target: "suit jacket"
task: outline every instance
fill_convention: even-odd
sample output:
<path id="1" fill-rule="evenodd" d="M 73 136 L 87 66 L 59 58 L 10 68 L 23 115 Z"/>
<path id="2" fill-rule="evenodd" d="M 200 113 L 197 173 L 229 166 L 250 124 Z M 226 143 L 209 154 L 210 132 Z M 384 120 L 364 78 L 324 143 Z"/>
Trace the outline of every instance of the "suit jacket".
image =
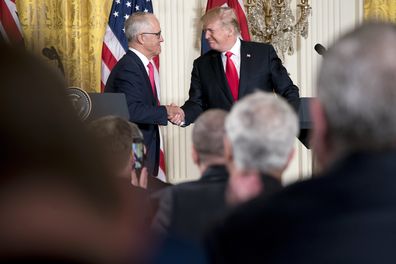
<path id="1" fill-rule="evenodd" d="M 201 242 L 204 234 L 207 229 L 213 222 L 224 214 L 226 210 L 225 197 L 225 192 L 228 176 L 228 172 L 224 166 L 210 166 L 203 174 L 201 178 L 197 181 L 188 182 L 166 188 L 160 198 L 159 208 L 154 223 L 155 229 L 163 232 L 167 232 L 180 238 L 196 242 Z"/>
<path id="2" fill-rule="evenodd" d="M 154 97 L 148 75 L 145 66 L 137 55 L 129 49 L 126 54 L 121 58 L 113 69 L 106 83 L 105 92 L 120 93 L 125 93 L 130 117 L 130 121 L 136 123 L 143 134 L 144 138 L 144 142 L 147 149 L 147 156 L 146 165 L 149 171 L 149 175 L 157 175 L 158 171 L 160 150 L 160 141 L 158 125 L 167 125 L 167 112 L 165 106 L 158 106 L 156 97 Z"/>
<path id="3" fill-rule="evenodd" d="M 382 153 L 356 153 L 340 161 L 328 172 L 316 178 L 290 186 L 267 200 L 257 199 L 232 215 L 216 233 L 218 246 L 211 250 L 214 263 L 364 263 L 395 263 L 396 255 L 394 248 L 396 241 L 396 179 L 395 175 L 396 167 L 396 150 Z"/>
<path id="4" fill-rule="evenodd" d="M 298 111 L 299 101 L 299 90 L 293 83 L 272 46 L 267 44 L 241 41 L 241 58 L 239 88 L 238 99 L 242 98 L 258 89 L 263 91 L 274 92 L 282 96 Z M 211 50 L 194 61 L 189 92 L 189 98 L 182 107 L 185 113 L 185 121 L 186 125 L 192 123 L 204 111 L 213 108 L 219 108 L 228 111 L 234 103 L 225 74 L 220 51 Z"/>

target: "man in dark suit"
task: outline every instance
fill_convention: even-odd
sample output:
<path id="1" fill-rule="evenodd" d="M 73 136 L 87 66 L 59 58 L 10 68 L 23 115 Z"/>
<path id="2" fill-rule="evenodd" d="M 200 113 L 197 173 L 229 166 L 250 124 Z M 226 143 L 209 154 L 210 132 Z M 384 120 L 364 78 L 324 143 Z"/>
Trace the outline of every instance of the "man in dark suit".
<path id="1" fill-rule="evenodd" d="M 268 44 L 240 41 L 240 29 L 238 21 L 233 9 L 228 7 L 218 7 L 208 11 L 202 18 L 204 34 L 211 50 L 194 61 L 189 92 L 189 98 L 182 107 L 185 114 L 185 120 L 170 119 L 174 123 L 187 125 L 193 122 L 203 111 L 213 108 L 218 108 L 229 111 L 234 102 L 253 92 L 258 89 L 263 91 L 274 92 L 285 98 L 297 111 L 299 103 L 299 90 L 293 83 L 272 46 Z"/>
<path id="2" fill-rule="evenodd" d="M 165 189 L 160 198 L 159 208 L 154 223 L 154 228 L 160 232 L 166 232 L 176 237 L 190 241 L 200 242 L 207 228 L 214 220 L 223 215 L 226 209 L 225 200 L 225 189 L 228 177 L 228 173 L 225 166 L 223 139 L 224 133 L 224 121 L 227 113 L 223 110 L 209 110 L 200 116 L 195 123 L 192 134 L 193 145 L 192 148 L 192 156 L 193 160 L 198 167 L 202 175 L 199 180 L 180 184 Z"/>
<path id="3" fill-rule="evenodd" d="M 339 39 L 325 54 L 318 78 L 318 99 L 310 106 L 314 125 L 312 145 L 319 164 L 323 170 L 320 177 L 293 185 L 269 199 L 260 198 L 242 208 L 230 217 L 217 232 L 217 252 L 213 251 L 216 263 L 393 263 L 396 258 L 394 247 L 396 240 L 396 162 L 396 147 L 395 143 L 396 127 L 395 113 L 396 109 L 396 51 L 394 47 L 396 40 L 396 26 L 392 24 L 367 23 Z"/>
<path id="4" fill-rule="evenodd" d="M 147 148 L 147 167 L 150 175 L 156 176 L 158 172 L 160 153 L 160 138 L 158 125 L 167 125 L 168 116 L 173 116 L 179 113 L 177 106 L 167 106 L 159 105 L 159 100 L 154 75 L 153 57 L 159 55 L 161 51 L 160 43 L 164 41 L 161 35 L 160 24 L 154 15 L 150 13 L 138 12 L 130 16 L 125 23 L 125 33 L 128 40 L 129 51 L 121 58 L 113 69 L 107 81 L 106 85 L 105 92 L 121 93 L 125 93 L 129 111 L 130 121 L 138 125 L 144 136 L 144 142 Z"/>
<path id="5" fill-rule="evenodd" d="M 23 50 L 0 43 L 0 99 L 0 122 L 2 126 L 0 140 L 0 263 L 139 263 L 145 243 L 141 238 L 148 237 L 143 228 L 137 229 L 138 216 L 133 209 L 123 210 L 124 200 L 99 153 L 97 146 L 77 115 L 67 94 L 64 79 L 38 57 Z"/>

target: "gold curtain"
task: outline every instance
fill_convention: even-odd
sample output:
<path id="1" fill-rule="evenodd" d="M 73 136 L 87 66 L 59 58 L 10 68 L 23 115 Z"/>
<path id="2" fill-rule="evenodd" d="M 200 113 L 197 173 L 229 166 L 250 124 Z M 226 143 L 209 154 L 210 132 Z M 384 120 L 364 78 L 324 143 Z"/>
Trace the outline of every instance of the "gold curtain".
<path id="1" fill-rule="evenodd" d="M 386 21 L 396 22 L 396 1 L 394 0 L 365 0 L 364 5 L 364 17 L 366 20 L 369 19 L 373 19 L 377 20 Z"/>
<path id="2" fill-rule="evenodd" d="M 57 53 L 63 66 L 66 79 L 68 85 L 80 87 L 89 92 L 100 92 L 101 51 L 104 34 L 111 6 L 111 0 L 18 0 L 16 3 L 21 25 L 24 33 L 24 38 L 26 47 L 36 53 L 40 54 L 43 58 L 52 57 L 52 60 L 47 58 L 47 60 L 56 67 L 60 67 L 56 58 Z M 42 54 L 47 53 L 46 57 Z"/>

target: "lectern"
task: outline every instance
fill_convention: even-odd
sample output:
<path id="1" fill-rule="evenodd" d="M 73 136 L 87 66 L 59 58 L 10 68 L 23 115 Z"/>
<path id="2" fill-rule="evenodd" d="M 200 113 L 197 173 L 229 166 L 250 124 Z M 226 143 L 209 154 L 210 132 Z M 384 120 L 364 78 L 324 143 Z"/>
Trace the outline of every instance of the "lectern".
<path id="1" fill-rule="evenodd" d="M 300 141 L 303 145 L 309 149 L 310 149 L 310 140 L 311 130 L 313 129 L 313 125 L 311 120 L 309 106 L 310 108 L 310 101 L 314 99 L 315 98 L 309 97 L 301 97 L 300 100 L 299 112 L 298 114 L 299 120 L 300 132 L 298 137 Z"/>
<path id="2" fill-rule="evenodd" d="M 87 119 L 88 122 L 99 118 L 108 115 L 113 115 L 118 116 L 127 120 L 129 120 L 129 114 L 125 95 L 122 93 L 88 93 L 92 104 L 92 108 L 90 113 Z"/>

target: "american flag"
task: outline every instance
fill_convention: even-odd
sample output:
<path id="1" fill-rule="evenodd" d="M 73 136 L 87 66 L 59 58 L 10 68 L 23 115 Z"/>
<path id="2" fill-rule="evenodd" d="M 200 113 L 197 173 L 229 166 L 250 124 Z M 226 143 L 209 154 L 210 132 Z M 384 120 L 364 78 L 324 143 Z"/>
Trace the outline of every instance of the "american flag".
<path id="1" fill-rule="evenodd" d="M 106 83 L 111 71 L 120 58 L 121 59 L 128 49 L 128 45 L 125 33 L 124 23 L 133 12 L 148 12 L 153 13 L 153 9 L 151 0 L 113 0 L 112 6 L 109 17 L 109 19 L 104 38 L 102 52 L 102 66 L 101 91 L 103 92 Z M 157 177 L 166 182 L 165 167 L 165 161 L 162 135 L 160 129 L 160 147 L 161 151 L 160 156 L 160 165 L 158 175 Z M 159 61 L 157 56 L 154 60 L 156 64 L 154 68 L 155 72 L 154 76 L 157 93 L 157 98 L 160 98 L 160 91 L 159 74 L 158 70 L 159 66 Z"/>
<path id="2" fill-rule="evenodd" d="M 16 0 L 0 0 L 0 39 L 6 42 L 16 44 L 23 44 L 23 37 L 21 28 L 19 22 L 19 20 L 15 3 Z"/>
<path id="3" fill-rule="evenodd" d="M 215 7 L 222 6 L 228 6 L 234 9 L 239 21 L 241 31 L 241 35 L 242 39 L 246 41 L 250 41 L 250 36 L 248 28 L 248 25 L 246 17 L 246 13 L 244 9 L 244 5 L 243 0 L 208 0 L 206 8 L 206 12 L 207 11 Z M 209 47 L 206 40 L 205 39 L 203 33 L 202 36 L 202 54 L 208 51 Z"/>

